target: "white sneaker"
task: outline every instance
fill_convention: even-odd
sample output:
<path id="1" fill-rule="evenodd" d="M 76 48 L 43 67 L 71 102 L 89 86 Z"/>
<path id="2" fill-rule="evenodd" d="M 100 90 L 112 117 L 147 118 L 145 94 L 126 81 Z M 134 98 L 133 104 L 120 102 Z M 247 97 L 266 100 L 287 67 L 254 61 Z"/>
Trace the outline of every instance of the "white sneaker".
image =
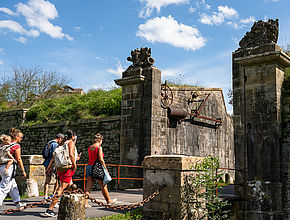
<path id="1" fill-rule="evenodd" d="M 117 198 L 114 198 L 112 201 L 112 202 L 107 203 L 108 205 L 113 204 L 117 202 Z"/>
<path id="2" fill-rule="evenodd" d="M 21 203 L 20 201 L 17 205 L 16 203 L 16 209 L 20 209 L 20 211 L 24 210 L 26 205 L 26 203 Z"/>
<path id="3" fill-rule="evenodd" d="M 84 206 L 86 207 L 84 208 L 91 208 L 92 206 L 88 204 Z"/>

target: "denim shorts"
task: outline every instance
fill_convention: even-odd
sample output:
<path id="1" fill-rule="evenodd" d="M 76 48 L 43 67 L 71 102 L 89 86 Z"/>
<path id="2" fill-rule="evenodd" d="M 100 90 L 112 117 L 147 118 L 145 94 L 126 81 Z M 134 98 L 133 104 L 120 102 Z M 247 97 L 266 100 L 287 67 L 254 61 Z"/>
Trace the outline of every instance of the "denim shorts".
<path id="1" fill-rule="evenodd" d="M 86 177 L 91 177 L 92 176 L 91 172 L 92 168 L 93 165 L 87 165 L 86 170 Z"/>

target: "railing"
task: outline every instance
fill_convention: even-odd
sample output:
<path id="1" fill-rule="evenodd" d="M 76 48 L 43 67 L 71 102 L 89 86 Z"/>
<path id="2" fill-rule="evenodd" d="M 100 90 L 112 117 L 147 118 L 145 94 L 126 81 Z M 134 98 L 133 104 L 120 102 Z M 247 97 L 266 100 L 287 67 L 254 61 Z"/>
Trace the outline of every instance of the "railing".
<path id="1" fill-rule="evenodd" d="M 144 178 L 138 178 L 120 177 L 121 174 L 120 169 L 121 167 L 136 168 L 142 168 L 142 166 L 130 165 L 111 164 L 110 164 L 106 164 L 107 167 L 117 167 L 117 177 L 113 177 L 112 175 L 112 179 L 118 180 L 117 181 L 117 188 L 120 189 L 120 180 L 138 180 L 143 181 Z M 84 178 L 78 179 L 73 179 L 73 181 L 83 181 L 83 186 L 85 190 L 86 184 L 86 166 L 89 164 L 77 164 L 77 166 L 84 166 Z"/>

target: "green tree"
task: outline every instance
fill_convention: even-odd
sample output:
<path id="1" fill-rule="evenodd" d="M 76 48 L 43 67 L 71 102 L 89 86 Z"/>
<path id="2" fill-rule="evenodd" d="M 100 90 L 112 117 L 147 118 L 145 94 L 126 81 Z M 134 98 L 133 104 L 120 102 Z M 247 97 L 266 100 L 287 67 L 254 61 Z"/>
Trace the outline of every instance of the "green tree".
<path id="1" fill-rule="evenodd" d="M 0 85 L 0 98 L 2 102 L 8 101 L 12 101 L 16 102 L 16 105 L 21 106 L 25 104 L 30 100 L 36 97 L 44 97 L 47 95 L 47 91 L 53 88 L 59 88 L 64 85 L 68 83 L 69 81 L 65 76 L 55 71 L 45 71 L 41 68 L 37 66 L 31 68 L 27 68 L 22 66 L 12 66 L 12 71 L 7 74 L 3 74 Z"/>

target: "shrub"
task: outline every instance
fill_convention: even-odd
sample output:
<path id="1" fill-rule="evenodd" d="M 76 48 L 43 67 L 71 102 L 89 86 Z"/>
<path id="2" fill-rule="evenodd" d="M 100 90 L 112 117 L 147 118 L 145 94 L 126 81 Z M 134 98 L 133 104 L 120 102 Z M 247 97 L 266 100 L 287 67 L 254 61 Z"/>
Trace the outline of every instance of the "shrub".
<path id="1" fill-rule="evenodd" d="M 216 193 L 216 189 L 220 187 L 217 183 L 221 178 L 223 174 L 217 170 L 220 166 L 219 159 L 209 156 L 202 161 L 193 166 L 194 173 L 187 175 L 184 180 L 185 184 L 183 188 L 183 202 L 184 204 L 183 209 L 183 213 L 187 215 L 188 219 L 203 219 L 216 220 L 229 219 L 228 214 L 230 210 L 228 202 L 220 199 Z"/>
<path id="2" fill-rule="evenodd" d="M 83 95 L 76 95 L 64 97 L 40 100 L 31 107 L 27 113 L 26 118 L 26 123 L 41 123 L 59 121 L 65 120 L 74 121 L 84 118 L 92 118 L 101 116 L 105 116 L 120 115 L 121 111 L 121 103 L 122 95 L 121 88 L 117 88 L 109 91 L 99 90 L 90 90 L 87 94 Z"/>

